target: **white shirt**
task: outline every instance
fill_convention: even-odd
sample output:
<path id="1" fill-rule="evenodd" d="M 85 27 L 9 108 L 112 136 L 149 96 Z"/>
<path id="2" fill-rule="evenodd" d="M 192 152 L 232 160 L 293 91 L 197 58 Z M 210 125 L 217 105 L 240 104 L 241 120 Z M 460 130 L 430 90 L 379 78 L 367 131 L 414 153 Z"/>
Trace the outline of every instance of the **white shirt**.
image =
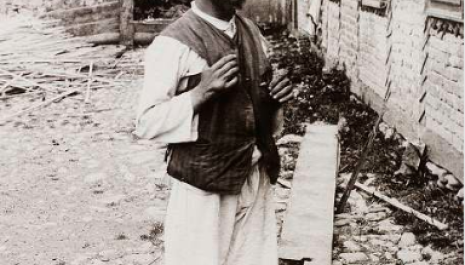
<path id="1" fill-rule="evenodd" d="M 207 62 L 187 46 L 179 41 L 169 37 L 158 36 L 147 49 L 145 56 L 145 72 L 143 89 L 140 96 L 136 128 L 134 134 L 141 138 L 154 139 L 162 143 L 176 143 L 197 141 L 198 136 L 198 116 L 194 112 L 190 92 L 181 93 L 186 90 L 188 77 L 203 72 L 208 66 Z M 197 15 L 219 29 L 232 38 L 236 33 L 236 27 L 234 17 L 229 21 L 220 20 L 203 12 L 192 1 L 192 11 Z"/>

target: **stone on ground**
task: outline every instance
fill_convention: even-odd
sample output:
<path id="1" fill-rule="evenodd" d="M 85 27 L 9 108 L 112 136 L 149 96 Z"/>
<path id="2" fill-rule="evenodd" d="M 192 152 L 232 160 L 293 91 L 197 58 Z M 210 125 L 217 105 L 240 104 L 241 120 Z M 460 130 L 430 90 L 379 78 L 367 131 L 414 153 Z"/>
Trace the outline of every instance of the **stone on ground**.
<path id="1" fill-rule="evenodd" d="M 369 258 L 366 254 L 361 252 L 356 252 L 358 253 L 343 253 L 338 256 L 343 260 L 343 262 L 346 264 L 359 264 L 368 260 L 369 260 Z"/>
<path id="2" fill-rule="evenodd" d="M 400 246 L 398 247 L 408 247 L 412 246 L 416 244 L 416 238 L 414 234 L 409 232 L 410 233 L 406 233 L 402 234 L 400 241 L 398 245 Z"/>
<path id="3" fill-rule="evenodd" d="M 276 145 L 284 145 L 292 143 L 298 143 L 302 142 L 303 138 L 303 137 L 298 135 L 292 134 L 289 134 L 285 135 L 277 141 Z"/>
<path id="4" fill-rule="evenodd" d="M 399 251 L 396 253 L 398 259 L 399 259 L 405 264 L 421 261 L 422 257 L 421 253 L 417 251 L 412 251 L 407 249 L 403 249 Z"/>

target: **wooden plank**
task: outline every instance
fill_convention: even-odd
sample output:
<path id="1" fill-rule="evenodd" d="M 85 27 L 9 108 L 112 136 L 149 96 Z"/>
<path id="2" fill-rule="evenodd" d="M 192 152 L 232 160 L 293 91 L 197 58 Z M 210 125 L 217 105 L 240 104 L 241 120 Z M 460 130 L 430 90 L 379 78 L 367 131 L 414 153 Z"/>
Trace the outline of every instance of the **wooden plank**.
<path id="1" fill-rule="evenodd" d="M 81 7 L 66 9 L 59 10 L 48 12 L 43 15 L 43 17 L 47 17 L 51 18 L 60 19 L 72 17 L 84 16 L 89 14 L 106 12 L 117 9 L 118 10 L 120 9 L 121 5 L 120 1 L 115 1 L 111 2 L 94 6 L 86 7 Z"/>
<path id="2" fill-rule="evenodd" d="M 134 26 L 135 30 L 135 32 L 142 33 L 159 33 L 163 30 L 170 24 L 174 21 L 176 20 L 174 19 L 166 19 L 158 20 L 157 18 L 157 20 L 150 22 L 135 21 L 131 22 Z"/>
<path id="3" fill-rule="evenodd" d="M 115 33 L 117 32 L 113 33 L 103 33 L 95 35 L 91 35 L 86 37 L 83 37 L 83 41 L 84 40 L 91 43 L 100 45 L 107 44 L 116 44 L 120 42 L 120 33 Z"/>
<path id="4" fill-rule="evenodd" d="M 440 18 L 457 22 L 462 23 L 464 22 L 463 15 L 463 13 L 461 12 L 448 11 L 440 9 L 441 8 L 428 8 L 426 12 L 426 15 L 430 17 Z"/>
<path id="5" fill-rule="evenodd" d="M 428 0 L 426 7 L 426 13 L 428 16 L 446 19 L 459 22 L 463 22 L 464 16 L 463 4 L 463 0 L 454 1 L 436 0 Z"/>
<path id="6" fill-rule="evenodd" d="M 458 6 L 462 5 L 461 4 L 461 0 L 431 0 L 432 2 L 436 2 L 440 3 L 453 5 Z"/>
<path id="7" fill-rule="evenodd" d="M 83 36 L 94 35 L 102 33 L 115 32 L 119 32 L 119 18 L 109 18 L 111 19 L 107 19 L 96 22 L 82 24 L 71 26 L 66 27 L 66 31 L 76 36 Z"/>
<path id="8" fill-rule="evenodd" d="M 305 264 L 319 265 L 331 265 L 332 259 L 332 249 L 334 206 L 335 186 L 339 163 L 339 145 L 337 136 L 338 132 L 337 126 L 329 125 L 309 125 L 302 144 L 292 186 L 292 193 L 287 213 L 284 222 L 279 249 L 279 258 L 291 260 L 311 260 Z"/>
<path id="9" fill-rule="evenodd" d="M 362 6 L 366 6 L 376 8 L 376 9 L 380 9 L 384 7 L 384 0 L 362 0 Z"/>

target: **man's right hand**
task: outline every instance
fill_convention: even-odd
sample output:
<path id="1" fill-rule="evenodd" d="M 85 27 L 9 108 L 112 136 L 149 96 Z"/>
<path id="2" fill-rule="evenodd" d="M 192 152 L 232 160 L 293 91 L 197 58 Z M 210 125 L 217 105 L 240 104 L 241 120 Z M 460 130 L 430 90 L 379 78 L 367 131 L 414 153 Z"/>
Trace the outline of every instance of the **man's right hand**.
<path id="1" fill-rule="evenodd" d="M 218 94 L 228 90 L 238 83 L 238 76 L 239 68 L 236 54 L 231 54 L 222 58 L 216 63 L 201 74 L 201 80 L 198 86 L 192 90 L 191 96 L 194 108 L 194 111 L 198 111 L 201 105 L 208 100 Z"/>

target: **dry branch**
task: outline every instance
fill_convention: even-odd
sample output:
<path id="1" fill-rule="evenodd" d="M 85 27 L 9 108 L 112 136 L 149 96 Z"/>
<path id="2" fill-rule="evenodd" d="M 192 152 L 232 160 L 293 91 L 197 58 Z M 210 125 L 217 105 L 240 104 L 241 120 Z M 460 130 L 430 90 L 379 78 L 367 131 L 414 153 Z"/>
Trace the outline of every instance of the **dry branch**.
<path id="1" fill-rule="evenodd" d="M 51 102 L 68 96 L 78 91 L 85 93 L 84 98 L 85 103 L 89 102 L 91 90 L 97 88 L 105 88 L 120 87 L 124 84 L 122 80 L 116 80 L 126 73 L 131 73 L 132 69 L 117 65 L 122 60 L 122 56 L 127 48 L 123 46 L 96 46 L 88 41 L 89 37 L 74 37 L 55 21 L 42 20 L 34 17 L 21 16 L 9 18 L 0 18 L 0 24 L 8 24 L 8 27 L 0 27 L 0 100 L 6 100 L 24 95 L 47 94 L 51 93 L 53 99 L 27 108 L 16 113 L 12 109 L 11 115 L 0 119 L 2 121 L 8 120 L 33 110 L 47 105 Z M 92 36 L 105 42 L 107 38 L 112 39 L 119 37 L 120 33 Z M 20 88 L 25 93 L 13 94 L 12 88 Z"/>
<path id="2" fill-rule="evenodd" d="M 413 215 L 419 219 L 424 221 L 431 225 L 436 227 L 440 230 L 444 230 L 448 228 L 448 225 L 443 223 L 413 209 L 401 203 L 397 200 L 384 195 L 367 186 L 357 182 L 356 184 L 355 182 L 355 187 L 386 202 L 395 207 L 405 212 Z"/>
<path id="3" fill-rule="evenodd" d="M 4 100 L 18 97 L 22 97 L 26 96 L 35 95 L 45 94 L 45 92 L 43 91 L 35 91 L 31 92 L 27 92 L 18 94 L 14 94 L 9 96 L 2 96 L 1 95 L 0 100 Z"/>
<path id="4" fill-rule="evenodd" d="M 2 72 L 6 74 L 8 74 L 14 77 L 13 81 L 14 80 L 22 80 L 28 83 L 34 87 L 39 87 L 47 91 L 48 90 L 54 90 L 54 88 L 47 86 L 49 85 L 44 85 L 32 80 L 25 78 L 24 77 L 13 73 L 2 69 L 0 69 L 0 72 Z M 61 91 L 63 90 L 59 88 L 55 88 L 56 90 Z M 10 83 L 9 85 L 11 85 Z"/>
<path id="5" fill-rule="evenodd" d="M 13 83 L 17 80 L 19 76 L 22 76 L 22 74 L 18 76 L 13 76 L 13 79 L 5 81 L 5 84 L 0 88 L 0 92 L 2 95 L 2 97 L 5 97 L 5 93 L 6 93 L 8 87 L 10 87 L 12 83 Z"/>
<path id="6" fill-rule="evenodd" d="M 4 118 L 0 119 L 0 124 L 9 121 L 13 118 L 17 117 L 30 112 L 39 108 L 44 107 L 54 102 L 54 101 L 62 99 L 67 97 L 75 93 L 79 93 L 80 89 L 75 89 L 68 91 L 61 94 L 53 98 L 37 104 L 33 105 L 33 106 L 8 116 Z"/>
<path id="7" fill-rule="evenodd" d="M 383 108 L 379 115 L 377 120 L 373 128 L 368 137 L 368 139 L 364 146 L 360 157 L 358 160 L 345 191 L 344 192 L 342 197 L 337 208 L 337 213 L 342 213 L 352 190 L 353 190 L 359 174 L 366 162 L 366 159 L 372 148 L 374 143 L 374 140 L 377 134 L 379 126 L 382 120 L 387 109 L 387 103 L 390 97 L 391 93 L 389 86 L 385 93 L 383 104 Z"/>
<path id="8" fill-rule="evenodd" d="M 90 99 L 91 86 L 92 80 L 93 67 L 93 63 L 92 61 L 89 67 L 89 74 L 87 86 L 85 99 L 84 101 L 85 105 Z"/>

